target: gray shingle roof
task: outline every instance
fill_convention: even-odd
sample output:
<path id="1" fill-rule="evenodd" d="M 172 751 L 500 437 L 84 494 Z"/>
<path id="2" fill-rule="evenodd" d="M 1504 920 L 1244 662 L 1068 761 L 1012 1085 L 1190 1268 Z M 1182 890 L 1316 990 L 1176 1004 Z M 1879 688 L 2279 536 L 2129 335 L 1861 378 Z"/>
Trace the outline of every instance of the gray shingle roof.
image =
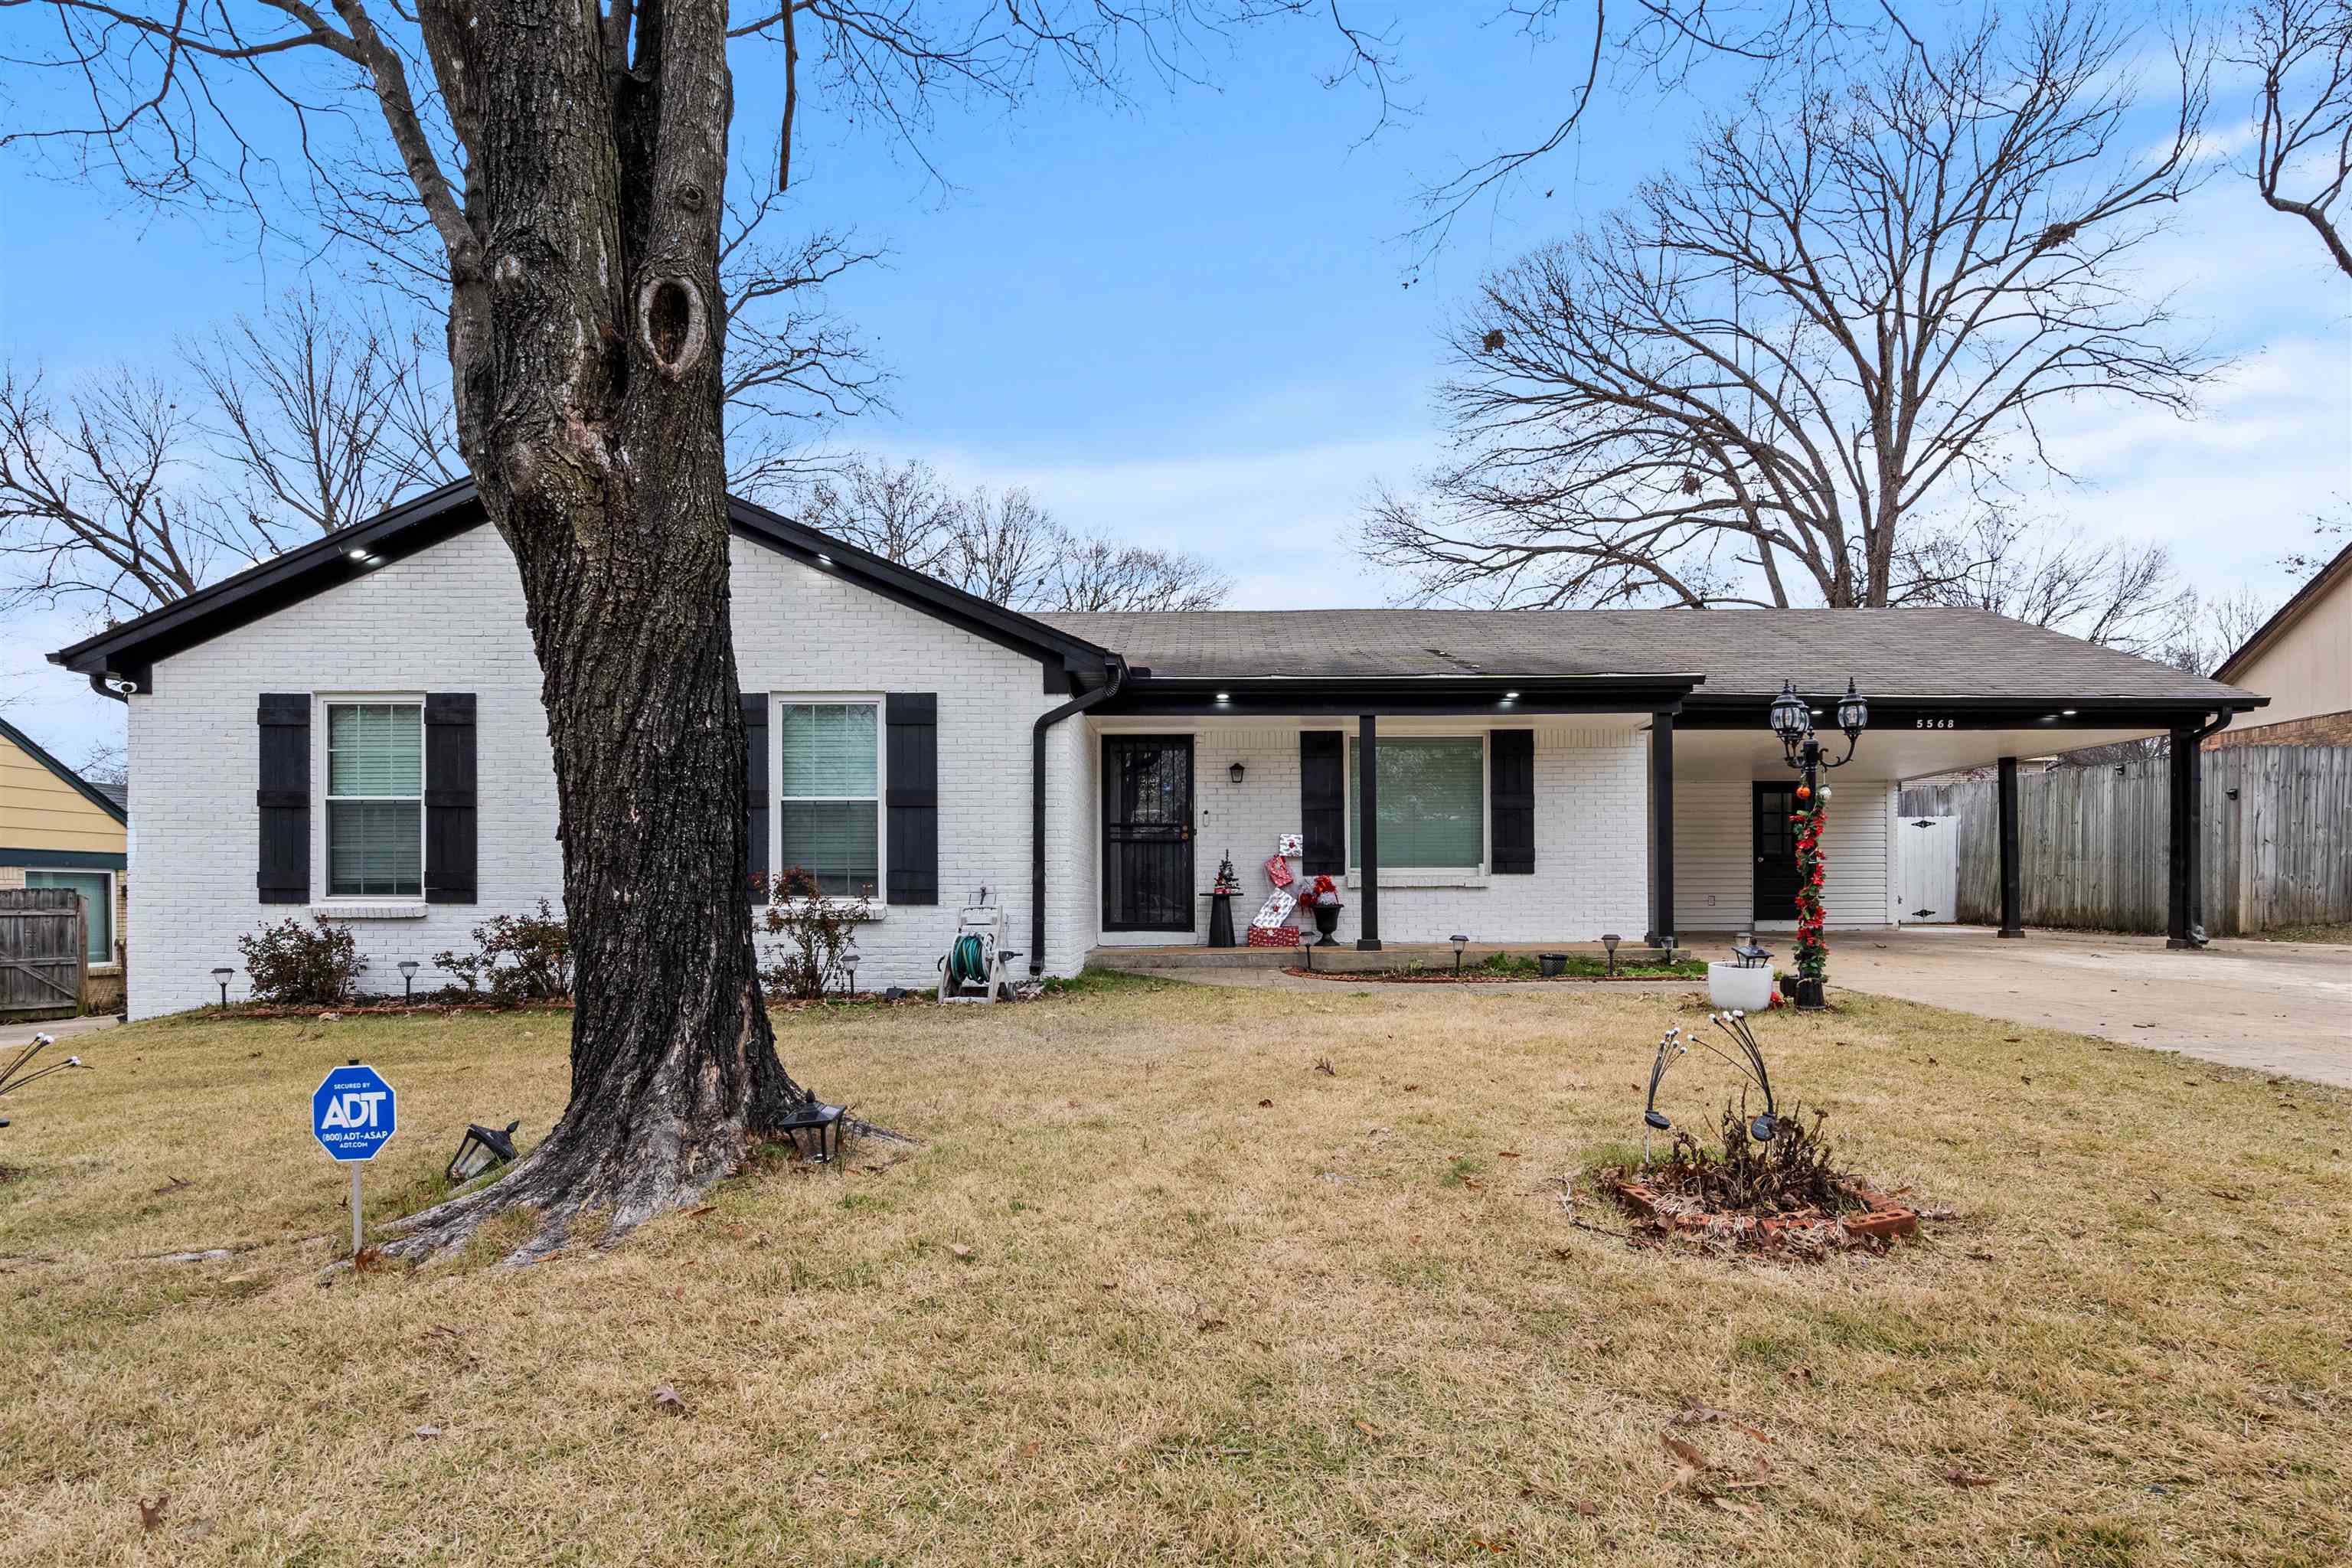
<path id="1" fill-rule="evenodd" d="M 1492 611 L 1391 609 L 1046 614 L 1037 618 L 1114 651 L 1160 678 L 1502 676 L 1705 674 L 1701 698 L 1769 696 L 1789 678 L 1811 694 L 1842 689 L 1850 675 L 1872 696 L 2176 699 L 2190 704 L 2248 695 L 2155 662 L 1988 612 L 1959 607 L 1889 610 L 1623 610 Z"/>

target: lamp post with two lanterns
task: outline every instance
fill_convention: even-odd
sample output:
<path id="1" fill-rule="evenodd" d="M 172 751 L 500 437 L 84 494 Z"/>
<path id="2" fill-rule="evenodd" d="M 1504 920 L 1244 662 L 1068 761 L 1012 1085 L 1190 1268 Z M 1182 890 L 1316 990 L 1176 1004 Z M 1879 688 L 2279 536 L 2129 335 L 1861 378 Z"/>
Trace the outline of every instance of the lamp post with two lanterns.
<path id="1" fill-rule="evenodd" d="M 1820 783 L 1821 773 L 1850 763 L 1868 719 L 1868 705 L 1850 677 L 1847 691 L 1836 705 L 1836 718 L 1849 742 L 1844 755 L 1830 761 L 1815 733 L 1811 705 L 1788 680 L 1769 709 L 1769 727 L 1783 744 L 1785 763 L 1799 772 L 1796 852 L 1798 871 L 1796 960 L 1799 971 L 1796 1003 L 1801 1011 L 1822 1008 L 1827 949 L 1822 892 L 1824 878 L 1821 845 L 1827 790 Z"/>

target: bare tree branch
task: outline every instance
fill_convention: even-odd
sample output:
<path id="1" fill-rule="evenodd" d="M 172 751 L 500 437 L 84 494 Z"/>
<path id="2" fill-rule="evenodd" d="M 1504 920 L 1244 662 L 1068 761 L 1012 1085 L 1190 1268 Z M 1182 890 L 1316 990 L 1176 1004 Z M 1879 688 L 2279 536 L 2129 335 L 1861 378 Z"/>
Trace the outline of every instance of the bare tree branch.
<path id="1" fill-rule="evenodd" d="M 2230 59 L 2258 73 L 2254 113 L 2257 140 L 2249 172 L 2264 201 L 2276 211 L 2301 218 L 2313 228 L 2339 270 L 2352 277 L 2352 247 L 2346 242 L 2335 209 L 2352 177 L 2352 0 L 2256 0 L 2241 16 Z"/>
<path id="2" fill-rule="evenodd" d="M 805 487 L 795 510 L 808 525 L 988 599 L 1027 612 L 1215 608 L 1231 593 L 1231 581 L 1199 556 L 1122 543 L 1102 535 L 1080 533 L 1060 523 L 1024 489 L 953 494 L 928 464 L 913 459 L 894 467 L 855 457 L 840 464 L 836 473 Z"/>
<path id="3" fill-rule="evenodd" d="M 1973 556 L 1949 546 L 1956 520 L 2007 508 L 2013 469 L 2055 471 L 2039 428 L 2046 406 L 2097 395 L 2185 411 L 2212 363 L 2182 339 L 2163 301 L 2137 299 L 2122 264 L 2199 176 L 2189 156 L 2204 102 L 2201 81 L 2183 76 L 2170 138 L 2152 155 L 2127 144 L 2133 84 L 2117 69 L 2126 37 L 2097 16 L 2055 5 L 2011 30 L 1990 22 L 1931 59 L 1908 51 L 1868 63 L 1856 78 L 1817 77 L 1794 112 L 1762 95 L 1705 136 L 1687 172 L 1648 182 L 1632 209 L 1496 274 L 1458 323 L 1441 404 L 1460 455 L 1431 476 L 1423 497 L 1380 496 L 1367 522 L 1375 557 L 1414 574 L 1426 597 L 1501 605 L 1640 603 L 1889 605 L 1931 596 L 1969 578 Z"/>

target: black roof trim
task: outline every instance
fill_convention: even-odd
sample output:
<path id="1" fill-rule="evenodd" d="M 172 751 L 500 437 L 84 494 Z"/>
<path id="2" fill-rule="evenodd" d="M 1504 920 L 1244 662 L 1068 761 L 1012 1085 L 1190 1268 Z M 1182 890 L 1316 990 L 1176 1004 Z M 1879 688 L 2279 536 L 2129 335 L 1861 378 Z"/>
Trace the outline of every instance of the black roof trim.
<path id="1" fill-rule="evenodd" d="M 412 499 L 373 518 L 303 545 L 161 608 L 49 655 L 50 662 L 86 675 L 100 691 L 110 673 L 146 685 L 153 661 L 193 647 L 351 579 L 387 560 L 403 558 L 474 527 L 487 525 L 474 482 L 469 477 Z M 1052 665 L 1091 670 L 1107 668 L 1118 656 L 1086 640 L 895 563 L 750 502 L 730 498 L 730 524 L 733 532 Z"/>
<path id="2" fill-rule="evenodd" d="M 77 772 L 61 762 L 25 733 L 4 719 L 0 719 L 0 736 L 11 742 L 121 825 L 127 825 L 127 811 Z"/>

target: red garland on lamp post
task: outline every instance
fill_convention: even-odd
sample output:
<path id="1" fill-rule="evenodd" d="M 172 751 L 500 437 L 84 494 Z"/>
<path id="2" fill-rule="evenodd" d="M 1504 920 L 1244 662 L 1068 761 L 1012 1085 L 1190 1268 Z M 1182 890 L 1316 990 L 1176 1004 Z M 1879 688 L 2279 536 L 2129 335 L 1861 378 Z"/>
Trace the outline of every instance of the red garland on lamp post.
<path id="1" fill-rule="evenodd" d="M 1820 785 L 1820 773 L 1851 763 L 1867 718 L 1867 704 L 1850 678 L 1847 693 L 1837 703 L 1837 719 L 1849 742 L 1847 753 L 1834 761 L 1825 760 L 1812 726 L 1811 707 L 1788 680 L 1769 709 L 1769 725 L 1783 744 L 1785 762 L 1801 773 L 1796 795 L 1800 809 L 1790 816 L 1797 828 L 1798 1006 L 1801 1011 L 1823 1008 L 1827 951 L 1822 898 L 1825 861 L 1820 840 L 1824 826 L 1826 790 Z"/>
<path id="2" fill-rule="evenodd" d="M 1825 860 L 1820 843 L 1825 821 L 1824 790 L 1815 791 L 1792 817 L 1798 830 L 1796 844 L 1798 874 L 1796 963 L 1801 981 L 1801 999 L 1810 992 L 1811 1000 L 1800 1005 L 1820 1006 L 1826 972 L 1825 910 L 1822 902 Z"/>

